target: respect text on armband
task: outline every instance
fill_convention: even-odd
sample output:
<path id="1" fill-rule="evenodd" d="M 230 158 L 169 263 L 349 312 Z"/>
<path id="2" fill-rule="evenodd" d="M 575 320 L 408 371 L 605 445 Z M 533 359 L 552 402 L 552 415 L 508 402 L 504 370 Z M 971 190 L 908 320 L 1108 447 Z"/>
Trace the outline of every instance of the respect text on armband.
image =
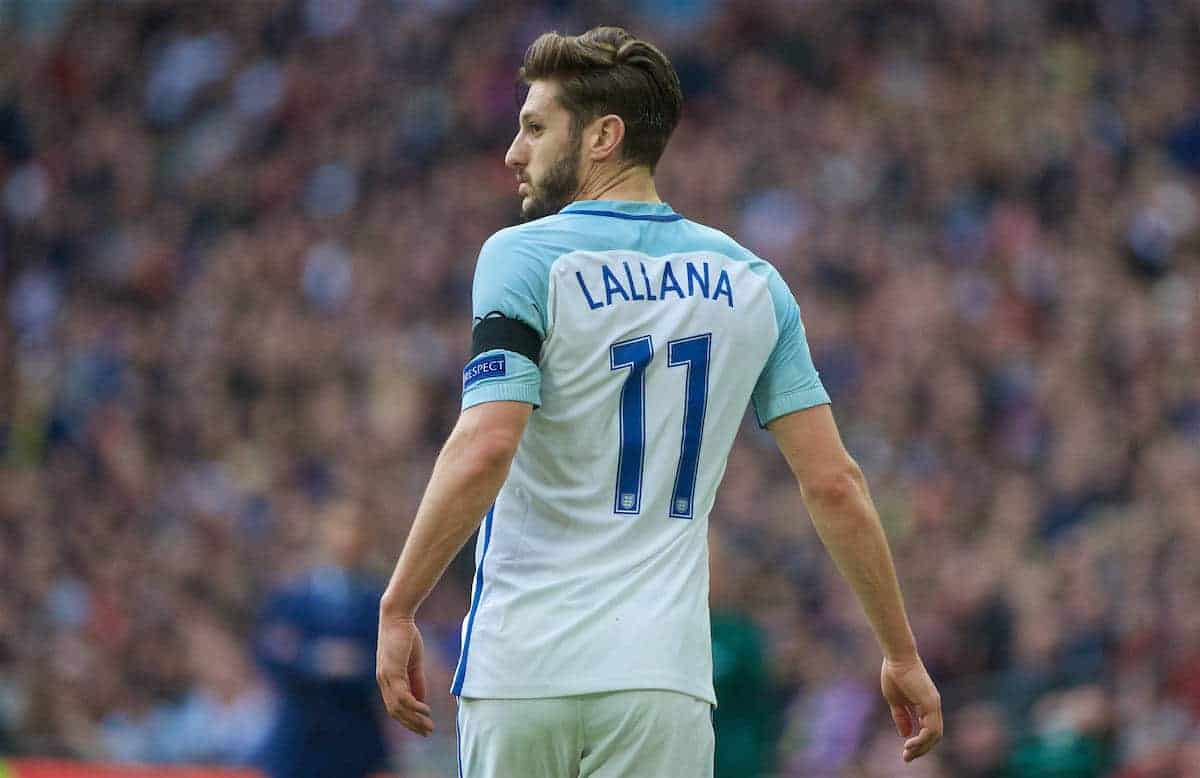
<path id="1" fill-rule="evenodd" d="M 501 377 L 506 376 L 506 354 L 484 354 L 471 361 L 463 370 L 463 391 L 467 390 L 476 383 L 485 379 Z"/>

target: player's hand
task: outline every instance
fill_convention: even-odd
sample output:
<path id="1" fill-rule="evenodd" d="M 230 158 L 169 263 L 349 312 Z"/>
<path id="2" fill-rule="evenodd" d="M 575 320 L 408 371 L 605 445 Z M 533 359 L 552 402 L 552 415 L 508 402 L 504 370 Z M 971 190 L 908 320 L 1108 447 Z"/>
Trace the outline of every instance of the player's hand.
<path id="1" fill-rule="evenodd" d="M 906 738 L 902 755 L 905 762 L 909 762 L 929 752 L 942 738 L 943 724 L 940 695 L 919 657 L 907 662 L 892 662 L 885 658 L 882 665 L 881 678 L 882 693 L 890 707 L 892 717 L 901 736 Z"/>
<path id="2" fill-rule="evenodd" d="M 417 734 L 428 736 L 434 729 L 430 708 L 426 702 L 426 687 L 423 666 L 423 641 L 414 620 L 410 617 L 390 617 L 381 614 L 378 643 L 376 677 L 389 715 Z"/>

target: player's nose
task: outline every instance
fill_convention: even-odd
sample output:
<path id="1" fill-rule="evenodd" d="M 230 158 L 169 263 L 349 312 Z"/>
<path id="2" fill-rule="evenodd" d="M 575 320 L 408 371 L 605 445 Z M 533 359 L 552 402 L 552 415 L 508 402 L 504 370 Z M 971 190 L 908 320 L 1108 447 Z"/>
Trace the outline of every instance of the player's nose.
<path id="1" fill-rule="evenodd" d="M 526 165 L 529 160 L 522 143 L 521 145 L 519 137 L 515 138 L 505 154 L 504 162 L 507 167 L 514 170 L 518 170 Z"/>

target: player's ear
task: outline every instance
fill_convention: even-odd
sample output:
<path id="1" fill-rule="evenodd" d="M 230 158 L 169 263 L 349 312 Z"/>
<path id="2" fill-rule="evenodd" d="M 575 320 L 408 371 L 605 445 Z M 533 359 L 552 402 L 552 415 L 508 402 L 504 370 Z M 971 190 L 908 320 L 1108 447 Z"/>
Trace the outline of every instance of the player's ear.
<path id="1" fill-rule="evenodd" d="M 591 160 L 599 162 L 612 157 L 617 151 L 624 137 L 625 127 L 623 120 L 617 114 L 607 114 L 594 120 L 585 135 L 587 142 L 586 152 Z"/>

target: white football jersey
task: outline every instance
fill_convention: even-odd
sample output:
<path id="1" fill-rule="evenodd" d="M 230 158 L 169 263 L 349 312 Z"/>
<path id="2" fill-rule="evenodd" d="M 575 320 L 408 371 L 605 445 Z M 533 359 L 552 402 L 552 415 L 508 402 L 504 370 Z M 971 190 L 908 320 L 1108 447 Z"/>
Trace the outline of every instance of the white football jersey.
<path id="1" fill-rule="evenodd" d="M 464 370 L 463 408 L 496 400 L 519 400 L 535 406 L 507 479 L 479 531 L 474 586 L 453 686 L 454 695 L 479 698 L 530 698 L 634 689 L 672 689 L 714 703 L 708 602 L 707 522 L 737 429 L 751 399 L 761 425 L 783 414 L 829 402 L 811 360 L 795 300 L 776 270 L 719 231 L 685 220 L 664 204 L 579 200 L 558 214 L 496 233 L 482 247 L 473 289 L 476 355 Z"/>

